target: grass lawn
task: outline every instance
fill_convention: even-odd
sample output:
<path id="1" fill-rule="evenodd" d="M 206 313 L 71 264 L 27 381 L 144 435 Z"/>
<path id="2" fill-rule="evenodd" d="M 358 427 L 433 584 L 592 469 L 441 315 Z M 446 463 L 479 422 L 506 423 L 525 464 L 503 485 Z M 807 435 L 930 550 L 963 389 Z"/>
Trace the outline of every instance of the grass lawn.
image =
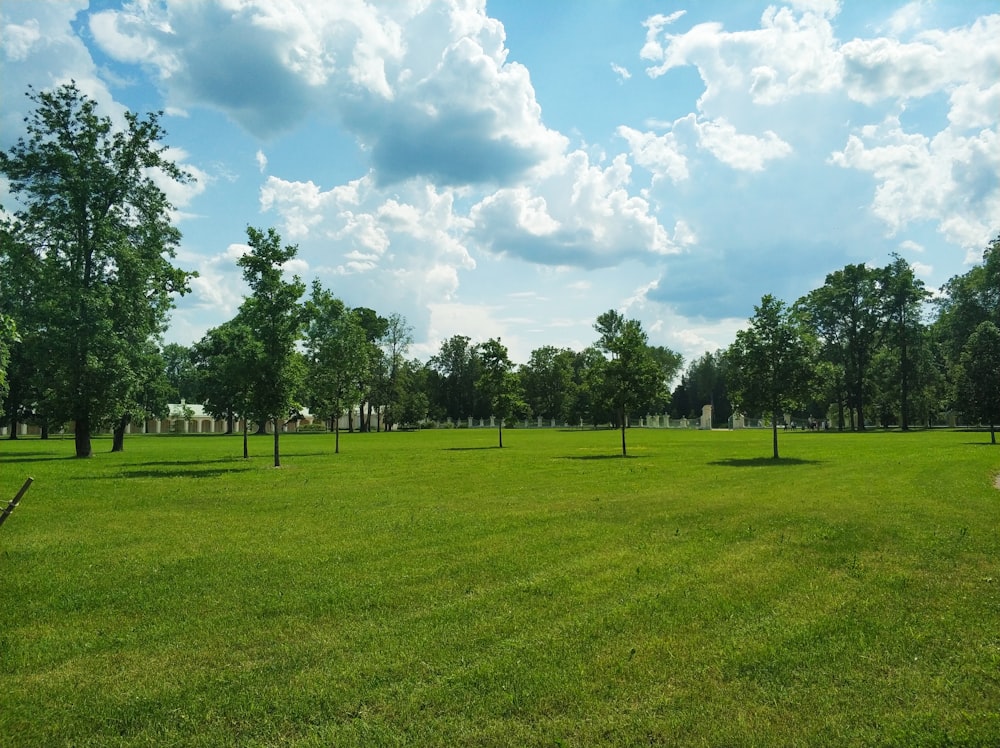
<path id="1" fill-rule="evenodd" d="M 243 461 L 240 436 L 131 436 L 122 455 L 101 439 L 91 460 L 74 460 L 72 439 L 0 441 L 0 498 L 4 506 L 29 474 L 36 482 L 0 532 L 0 746 L 619 746 L 1000 745 L 1000 493 L 994 485 L 1000 454 L 983 433 L 781 433 L 782 460 L 770 461 L 770 432 L 630 431 L 627 460 L 615 431 L 506 430 L 501 451 L 493 429 L 341 435 L 341 454 L 333 455 L 333 435 L 291 435 L 282 439 L 282 469 L 270 468 L 270 438 L 251 439 L 251 460 Z"/>

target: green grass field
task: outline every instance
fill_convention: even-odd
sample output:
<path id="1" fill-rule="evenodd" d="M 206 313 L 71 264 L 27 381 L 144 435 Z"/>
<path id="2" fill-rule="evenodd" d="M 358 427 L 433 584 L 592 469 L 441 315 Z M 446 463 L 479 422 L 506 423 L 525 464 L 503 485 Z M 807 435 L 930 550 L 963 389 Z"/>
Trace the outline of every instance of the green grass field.
<path id="1" fill-rule="evenodd" d="M 0 533 L 0 746 L 619 746 L 1000 745 L 1000 492 L 994 486 L 1000 454 L 984 434 L 945 432 L 845 434 L 795 432 L 781 435 L 782 461 L 770 461 L 770 432 L 629 431 L 629 459 L 621 459 L 617 432 L 507 430 L 502 451 L 489 429 L 342 435 L 341 455 L 334 455 L 332 434 L 283 437 L 282 469 L 270 468 L 270 439 L 251 439 L 251 460 L 243 461 L 240 436 L 129 437 L 122 455 L 99 439 L 93 460 L 74 460 L 72 439 L 0 441 L 0 496 L 5 504 L 29 474 L 36 482 Z"/>

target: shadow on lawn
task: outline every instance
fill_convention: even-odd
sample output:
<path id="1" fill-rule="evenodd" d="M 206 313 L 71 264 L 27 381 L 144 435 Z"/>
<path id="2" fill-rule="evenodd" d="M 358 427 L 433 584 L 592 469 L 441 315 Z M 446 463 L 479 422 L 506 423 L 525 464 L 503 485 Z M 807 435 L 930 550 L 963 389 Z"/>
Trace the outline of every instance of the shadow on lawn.
<path id="1" fill-rule="evenodd" d="M 739 459 L 735 458 L 712 461 L 707 464 L 728 467 L 776 467 L 792 465 L 813 465 L 820 464 L 822 461 L 797 458 L 780 457 L 776 459 L 772 457 L 759 457 L 755 458 L 743 458 Z"/>
<path id="2" fill-rule="evenodd" d="M 460 447 L 453 447 L 445 448 L 444 451 L 453 451 L 457 452 L 466 451 L 472 451 L 489 450 L 500 449 L 500 447 L 496 445 L 490 445 L 488 446 Z"/>
<path id="3" fill-rule="evenodd" d="M 141 469 L 124 471 L 122 476 L 129 479 L 134 478 L 166 478 L 183 477 L 195 479 L 215 478 L 229 475 L 235 473 L 242 472 L 242 469 L 204 468 L 206 469 L 162 470 L 149 470 Z"/>
<path id="4" fill-rule="evenodd" d="M 19 453 L 8 455 L 0 452 L 0 464 L 9 463 L 29 463 L 45 461 L 66 460 L 76 460 L 75 455 L 67 455 L 55 456 L 48 453 Z"/>
<path id="5" fill-rule="evenodd" d="M 588 461 L 599 460 L 620 460 L 625 459 L 629 460 L 634 459 L 642 459 L 642 456 L 632 455 L 624 456 L 620 454 L 599 454 L 597 455 L 574 455 L 562 457 L 559 459 Z"/>

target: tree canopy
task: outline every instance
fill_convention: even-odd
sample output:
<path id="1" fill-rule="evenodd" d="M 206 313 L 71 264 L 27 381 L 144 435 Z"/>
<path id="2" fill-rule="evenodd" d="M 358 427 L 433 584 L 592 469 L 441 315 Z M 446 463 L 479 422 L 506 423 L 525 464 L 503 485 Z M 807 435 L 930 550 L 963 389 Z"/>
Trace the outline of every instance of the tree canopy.
<path id="1" fill-rule="evenodd" d="M 144 343 L 162 333 L 174 294 L 186 292 L 189 274 L 170 264 L 181 234 L 170 222 L 171 204 L 153 178 L 154 173 L 182 183 L 191 178 L 166 157 L 157 113 L 141 116 L 126 111 L 123 129 L 116 129 L 109 117 L 99 115 L 96 103 L 70 82 L 52 91 L 27 92 L 35 107 L 26 120 L 26 134 L 6 153 L 0 153 L 0 172 L 8 178 L 11 192 L 20 207 L 4 225 L 3 251 L 18 253 L 18 277 L 35 308 L 24 329 L 25 337 L 44 336 L 47 342 L 47 406 L 53 419 L 74 421 L 76 455 L 91 456 L 91 431 L 123 414 L 122 399 L 134 396 L 134 380 L 142 374 Z"/>

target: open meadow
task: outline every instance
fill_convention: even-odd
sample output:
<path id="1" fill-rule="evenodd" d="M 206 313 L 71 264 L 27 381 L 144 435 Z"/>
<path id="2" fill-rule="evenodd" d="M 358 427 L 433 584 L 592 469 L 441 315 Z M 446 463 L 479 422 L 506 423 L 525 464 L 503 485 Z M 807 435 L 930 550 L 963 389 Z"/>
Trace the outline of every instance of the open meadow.
<path id="1" fill-rule="evenodd" d="M 73 439 L 0 441 L 0 497 L 5 505 L 28 475 L 36 482 L 0 532 L 0 746 L 619 746 L 1000 745 L 1000 493 L 994 485 L 1000 454 L 983 433 L 781 433 L 781 461 L 770 460 L 770 431 L 630 430 L 627 460 L 615 431 L 505 430 L 502 450 L 492 429 L 383 434 L 342 434 L 339 456 L 328 433 L 282 437 L 282 469 L 271 468 L 270 437 L 251 437 L 248 462 L 239 436 L 131 436 L 123 454 L 109 454 L 110 440 L 97 440 L 92 460 L 73 459 Z"/>

